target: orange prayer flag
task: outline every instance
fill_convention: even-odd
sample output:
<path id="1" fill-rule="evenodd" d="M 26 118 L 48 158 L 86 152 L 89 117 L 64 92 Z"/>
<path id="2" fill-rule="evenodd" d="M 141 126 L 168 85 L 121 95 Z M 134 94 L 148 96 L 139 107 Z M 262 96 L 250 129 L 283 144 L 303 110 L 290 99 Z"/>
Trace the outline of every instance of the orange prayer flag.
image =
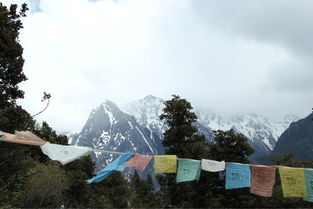
<path id="1" fill-rule="evenodd" d="M 134 153 L 134 154 L 130 160 L 131 161 L 128 161 L 125 165 L 125 167 L 136 167 L 140 170 L 143 171 L 151 160 L 152 158 L 152 156 L 146 155 L 141 155 L 137 153 Z"/>
<path id="2" fill-rule="evenodd" d="M 41 139 L 41 138 L 28 131 L 16 132 L 14 133 L 16 134 L 11 134 L 4 132 L 0 131 L 0 135 L 4 136 L 3 137 L 2 141 L 14 143 L 24 144 L 31 145 L 35 145 L 39 146 L 43 145 L 47 143 L 48 142 Z"/>
<path id="3" fill-rule="evenodd" d="M 250 191 L 251 193 L 267 197 L 271 197 L 274 184 L 275 184 L 275 175 L 276 169 L 275 167 L 263 166 L 252 166 L 251 169 L 251 175 L 252 177 Z"/>

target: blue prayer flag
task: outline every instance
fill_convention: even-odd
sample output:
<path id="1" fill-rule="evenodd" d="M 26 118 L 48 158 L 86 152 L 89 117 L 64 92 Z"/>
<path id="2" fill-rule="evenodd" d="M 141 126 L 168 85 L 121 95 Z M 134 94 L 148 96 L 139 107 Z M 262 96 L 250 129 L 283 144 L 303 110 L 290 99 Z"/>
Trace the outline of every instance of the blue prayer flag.
<path id="1" fill-rule="evenodd" d="M 131 152 L 126 152 L 104 168 L 98 172 L 97 171 L 97 176 L 94 177 L 88 180 L 87 181 L 88 184 L 95 182 L 100 182 L 111 174 L 115 171 L 123 171 L 125 167 L 125 164 L 130 160 L 133 155 L 133 153 Z"/>
<path id="2" fill-rule="evenodd" d="M 225 188 L 228 189 L 242 188 L 246 187 L 250 187 L 251 183 L 250 181 L 251 177 L 250 169 L 249 165 L 236 163 L 228 163 L 226 166 L 226 181 Z"/>

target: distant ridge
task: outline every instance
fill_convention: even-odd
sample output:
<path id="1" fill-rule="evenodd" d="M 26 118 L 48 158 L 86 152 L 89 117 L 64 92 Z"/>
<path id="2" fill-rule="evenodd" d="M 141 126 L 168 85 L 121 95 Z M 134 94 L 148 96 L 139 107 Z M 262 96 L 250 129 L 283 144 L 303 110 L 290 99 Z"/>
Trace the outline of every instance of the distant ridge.
<path id="1" fill-rule="evenodd" d="M 292 153 L 295 159 L 309 160 L 313 160 L 313 122 L 312 117 L 313 119 L 313 113 L 304 118 L 290 124 L 289 128 L 285 130 L 279 138 L 273 151 L 270 155 L 274 157 L 279 156 L 286 153 Z"/>

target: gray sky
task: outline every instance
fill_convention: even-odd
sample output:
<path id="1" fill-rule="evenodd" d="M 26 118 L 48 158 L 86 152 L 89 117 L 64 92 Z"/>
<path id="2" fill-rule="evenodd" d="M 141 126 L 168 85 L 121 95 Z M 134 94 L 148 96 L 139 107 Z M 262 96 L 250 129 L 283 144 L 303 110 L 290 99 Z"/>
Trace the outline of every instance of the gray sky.
<path id="1" fill-rule="evenodd" d="M 25 65 L 24 70 L 29 80 L 20 85 L 25 92 L 25 99 L 19 102 L 31 113 L 36 113 L 45 106 L 40 101 L 44 90 L 52 94 L 50 107 L 36 119 L 46 121 L 59 131 L 80 131 L 92 109 L 108 98 L 120 105 L 130 101 L 140 99 L 149 94 L 169 100 L 171 94 L 177 94 L 189 100 L 194 107 L 208 108 L 221 113 L 256 112 L 277 120 L 287 114 L 294 114 L 303 117 L 310 113 L 313 106 L 313 58 L 313 1 L 309 0 L 194 0 L 171 0 L 167 1 L 143 0 L 106 0 L 100 1 L 71 0 L 28 0 L 32 10 L 24 20 L 24 27 L 19 38 L 24 48 Z M 4 0 L 4 4 L 25 2 L 14 0 Z"/>

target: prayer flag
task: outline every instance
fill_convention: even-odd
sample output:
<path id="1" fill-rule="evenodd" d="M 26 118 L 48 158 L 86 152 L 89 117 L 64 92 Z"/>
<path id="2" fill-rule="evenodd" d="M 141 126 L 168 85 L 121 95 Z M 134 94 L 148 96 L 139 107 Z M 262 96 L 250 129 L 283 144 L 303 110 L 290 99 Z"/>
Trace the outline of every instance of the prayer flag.
<path id="1" fill-rule="evenodd" d="M 152 156 L 146 155 L 141 155 L 137 153 L 134 153 L 134 154 L 130 160 L 130 161 L 125 164 L 125 167 L 136 167 L 140 170 L 143 171 L 151 160 L 152 158 Z"/>
<path id="2" fill-rule="evenodd" d="M 80 157 L 88 155 L 91 151 L 91 149 L 87 147 L 77 146 L 71 146 L 55 144 L 49 143 L 47 143 L 41 146 L 41 148 L 43 153 L 47 155 L 50 159 L 58 161 L 62 164 L 64 165 L 73 161 L 80 158 Z"/>
<path id="3" fill-rule="evenodd" d="M 29 131 L 15 132 L 15 134 L 11 134 L 4 132 L 0 131 L 0 135 L 2 136 L 2 141 L 14 143 L 24 144 L 31 145 L 35 145 L 39 146 L 43 145 L 48 142 L 43 140 L 42 139 L 30 132 Z"/>
<path id="4" fill-rule="evenodd" d="M 94 177 L 88 180 L 87 181 L 88 184 L 95 182 L 100 182 L 104 179 L 110 175 L 115 171 L 123 171 L 125 167 L 125 164 L 130 160 L 133 155 L 133 153 L 131 152 L 127 152 L 123 154 L 111 163 L 104 168 L 98 172 L 97 171 L 97 176 Z"/>
<path id="5" fill-rule="evenodd" d="M 228 189 L 242 188 L 246 187 L 250 187 L 250 177 L 251 179 L 250 169 L 249 165 L 236 163 L 228 163 L 226 166 L 226 181 L 225 188 Z"/>
<path id="6" fill-rule="evenodd" d="M 282 188 L 284 197 L 305 197 L 306 195 L 306 189 L 304 183 L 304 169 L 302 168 L 285 168 L 281 167 L 280 169 L 279 167 L 279 172 L 281 180 Z"/>
<path id="7" fill-rule="evenodd" d="M 306 197 L 303 199 L 306 201 L 313 202 L 313 169 L 304 169 L 305 182 L 306 186 Z"/>
<path id="8" fill-rule="evenodd" d="M 210 160 L 202 159 L 202 164 L 201 162 L 202 170 L 203 170 L 211 172 L 217 172 L 225 170 L 225 163 L 224 161 L 220 161 Z"/>
<path id="9" fill-rule="evenodd" d="M 201 168 L 201 161 L 197 160 L 185 159 L 178 159 L 178 166 L 176 179 L 176 183 L 190 181 L 199 180 Z"/>
<path id="10" fill-rule="evenodd" d="M 276 169 L 275 167 L 263 166 L 252 166 L 251 169 L 251 186 L 250 191 L 251 193 L 267 197 L 271 197 L 274 184 L 275 184 L 275 173 Z"/>
<path id="11" fill-rule="evenodd" d="M 176 155 L 156 155 L 155 157 L 154 155 L 155 165 L 155 173 L 176 173 L 177 167 L 177 160 Z"/>

